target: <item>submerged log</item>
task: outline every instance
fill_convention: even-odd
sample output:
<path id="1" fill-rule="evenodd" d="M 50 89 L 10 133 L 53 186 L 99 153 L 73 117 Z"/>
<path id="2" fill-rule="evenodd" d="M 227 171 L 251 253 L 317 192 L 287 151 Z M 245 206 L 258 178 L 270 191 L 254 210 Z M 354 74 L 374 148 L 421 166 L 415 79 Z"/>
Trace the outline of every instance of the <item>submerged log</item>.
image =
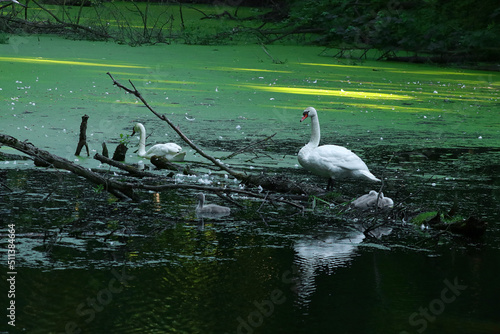
<path id="1" fill-rule="evenodd" d="M 445 222 L 441 221 L 433 224 L 429 224 L 433 229 L 443 230 L 473 238 L 482 236 L 486 230 L 487 226 L 487 223 L 473 216 L 468 217 L 468 218 L 450 222 Z"/>
<path id="2" fill-rule="evenodd" d="M 259 175 L 248 175 L 240 179 L 244 183 L 248 185 L 260 186 L 267 190 L 274 191 L 282 193 L 303 194 L 312 195 L 316 195 L 325 193 L 325 190 L 314 185 L 310 184 L 303 183 L 299 183 L 295 182 L 288 178 L 279 175 L 275 176 L 270 176 L 263 174 Z"/>
<path id="3" fill-rule="evenodd" d="M 165 169 L 174 171 L 181 172 L 183 171 L 183 167 L 181 165 L 175 164 L 169 161 L 169 160 L 162 156 L 156 156 L 156 155 L 150 158 L 151 163 L 159 169 Z"/>
<path id="4" fill-rule="evenodd" d="M 105 163 L 118 168 L 126 171 L 132 175 L 138 177 L 158 177 L 158 175 L 151 173 L 139 170 L 139 169 L 133 166 L 122 163 L 109 158 L 97 153 L 97 154 L 94 155 L 94 159 L 95 159 L 103 163 Z"/>
<path id="5" fill-rule="evenodd" d="M 483 235 L 486 230 L 487 226 L 486 222 L 477 218 L 478 217 L 471 216 L 467 218 L 457 215 L 443 214 L 439 212 L 423 212 L 412 219 L 412 223 L 418 226 L 424 225 L 436 230 L 447 231 L 469 237 L 478 237 Z M 455 210 L 451 209 L 450 213 Z"/>
<path id="6" fill-rule="evenodd" d="M 81 176 L 98 185 L 102 185 L 104 189 L 121 199 L 136 199 L 132 185 L 108 179 L 85 168 L 61 157 L 57 156 L 36 147 L 32 144 L 28 142 L 22 142 L 12 136 L 0 134 L 0 142 L 8 146 L 13 148 L 41 161 L 45 164 L 53 167 L 67 170 L 77 175 Z"/>

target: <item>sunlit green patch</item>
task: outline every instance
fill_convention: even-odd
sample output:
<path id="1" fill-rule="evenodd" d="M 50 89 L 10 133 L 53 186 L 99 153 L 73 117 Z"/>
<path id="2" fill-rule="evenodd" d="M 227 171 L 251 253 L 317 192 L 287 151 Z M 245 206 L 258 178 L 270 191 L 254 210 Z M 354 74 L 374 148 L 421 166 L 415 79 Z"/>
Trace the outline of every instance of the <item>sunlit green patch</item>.
<path id="1" fill-rule="evenodd" d="M 7 62 L 13 62 L 26 63 L 39 64 L 58 65 L 87 66 L 119 68 L 148 68 L 147 66 L 129 65 L 107 64 L 103 64 L 102 61 L 100 63 L 94 62 L 95 63 L 90 62 L 86 62 L 74 60 L 65 60 L 45 59 L 41 57 L 33 58 L 11 57 L 0 57 L 0 61 Z"/>
<path id="2" fill-rule="evenodd" d="M 392 94 L 363 92 L 340 90 L 319 89 L 309 88 L 289 87 L 269 86 L 245 85 L 242 87 L 259 90 L 280 93 L 294 94 L 305 95 L 328 96 L 344 97 L 355 98 L 375 98 L 383 100 L 397 100 L 412 99 L 409 96 Z"/>
<path id="3" fill-rule="evenodd" d="M 258 68 L 242 68 L 224 67 L 210 67 L 212 68 L 207 68 L 211 70 L 230 71 L 228 72 L 237 71 L 241 71 L 258 72 L 262 72 L 281 73 L 292 73 L 292 71 L 277 70 L 273 70 Z"/>

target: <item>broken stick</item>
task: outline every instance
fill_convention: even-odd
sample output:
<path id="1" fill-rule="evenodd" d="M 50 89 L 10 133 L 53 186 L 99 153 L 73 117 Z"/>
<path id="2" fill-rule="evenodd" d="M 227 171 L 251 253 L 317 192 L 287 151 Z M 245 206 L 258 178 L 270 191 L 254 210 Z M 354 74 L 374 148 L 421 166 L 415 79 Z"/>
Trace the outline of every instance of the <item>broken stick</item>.
<path id="1" fill-rule="evenodd" d="M 82 115 L 82 121 L 80 127 L 80 135 L 78 144 L 76 149 L 75 156 L 79 156 L 83 146 L 85 146 L 87 154 L 87 156 L 90 156 L 88 144 L 87 145 L 86 138 L 87 122 L 89 117 L 88 115 L 84 115 L 83 117 Z"/>

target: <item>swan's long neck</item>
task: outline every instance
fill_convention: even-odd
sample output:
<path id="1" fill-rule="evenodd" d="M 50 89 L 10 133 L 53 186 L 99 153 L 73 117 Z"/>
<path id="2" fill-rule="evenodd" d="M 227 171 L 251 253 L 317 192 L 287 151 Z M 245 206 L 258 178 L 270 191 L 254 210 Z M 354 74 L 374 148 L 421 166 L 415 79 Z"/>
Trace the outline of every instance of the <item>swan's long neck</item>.
<path id="1" fill-rule="evenodd" d="M 138 155 L 141 156 L 145 155 L 146 153 L 145 147 L 146 139 L 146 132 L 145 127 L 141 124 L 140 123 L 136 125 L 139 127 L 140 136 L 139 145 Z"/>
<path id="2" fill-rule="evenodd" d="M 197 207 L 198 209 L 202 209 L 204 205 L 205 196 L 203 195 L 199 195 L 198 199 L 199 199 L 198 205 Z"/>
<path id="3" fill-rule="evenodd" d="M 311 117 L 311 127 L 312 125 L 311 132 L 311 137 L 309 142 L 307 145 L 314 147 L 318 147 L 320 142 L 320 127 L 319 122 L 317 114 L 316 116 Z"/>

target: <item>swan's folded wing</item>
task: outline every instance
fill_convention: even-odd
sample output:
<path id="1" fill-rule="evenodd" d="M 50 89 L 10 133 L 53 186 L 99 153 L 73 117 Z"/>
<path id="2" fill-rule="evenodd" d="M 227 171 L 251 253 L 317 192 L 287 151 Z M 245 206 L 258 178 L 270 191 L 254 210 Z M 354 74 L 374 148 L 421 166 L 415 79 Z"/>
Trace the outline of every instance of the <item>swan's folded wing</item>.
<path id="1" fill-rule="evenodd" d="M 343 169 L 350 170 L 367 170 L 368 168 L 364 162 L 354 153 L 346 148 L 341 146 L 331 145 L 324 145 L 316 148 L 315 152 L 318 156 L 326 165 L 331 164 Z"/>

